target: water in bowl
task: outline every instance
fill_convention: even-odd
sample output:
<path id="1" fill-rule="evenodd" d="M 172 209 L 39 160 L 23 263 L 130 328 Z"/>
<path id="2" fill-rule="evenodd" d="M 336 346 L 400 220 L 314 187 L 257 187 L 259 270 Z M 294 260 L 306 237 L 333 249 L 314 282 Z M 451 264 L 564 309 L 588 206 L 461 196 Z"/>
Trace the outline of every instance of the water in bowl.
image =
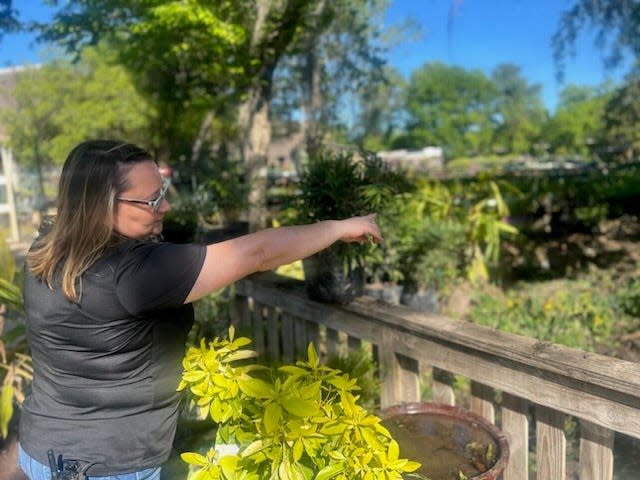
<path id="1" fill-rule="evenodd" d="M 416 472 L 432 480 L 457 480 L 465 478 L 471 479 L 492 467 L 497 457 L 498 446 L 488 432 L 472 421 L 467 422 L 436 414 L 419 413 L 417 414 L 399 414 L 382 421 L 389 430 L 400 446 L 401 456 L 422 463 L 422 468 Z"/>

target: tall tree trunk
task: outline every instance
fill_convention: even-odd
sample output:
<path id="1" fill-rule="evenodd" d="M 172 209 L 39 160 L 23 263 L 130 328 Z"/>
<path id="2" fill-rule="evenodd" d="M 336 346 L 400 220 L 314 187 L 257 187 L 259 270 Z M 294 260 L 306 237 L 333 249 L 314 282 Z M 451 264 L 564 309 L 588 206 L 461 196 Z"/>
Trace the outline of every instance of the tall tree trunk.
<path id="1" fill-rule="evenodd" d="M 250 186 L 248 216 L 249 227 L 251 232 L 264 226 L 266 215 L 266 179 L 268 147 L 271 140 L 271 127 L 269 119 L 269 100 L 272 82 L 272 75 L 275 68 L 275 62 L 272 67 L 263 64 L 259 75 L 254 80 L 248 90 L 244 101 L 239 105 L 238 114 L 238 124 L 241 137 L 241 153 L 245 165 L 246 179 Z M 265 34 L 265 25 L 270 9 L 269 0 L 257 0 L 256 5 L 256 18 L 253 28 L 251 40 L 251 51 L 255 56 Z"/>
<path id="2" fill-rule="evenodd" d="M 303 119 L 302 128 L 303 138 L 308 151 L 312 151 L 319 146 L 322 140 L 322 123 L 324 100 L 320 86 L 322 63 L 318 56 L 318 50 L 315 43 L 319 39 L 314 37 L 314 43 L 307 46 L 307 53 L 304 59 L 305 63 L 302 72 L 302 90 L 303 94 L 302 103 L 302 109 Z M 322 17 L 327 6 L 326 0 L 318 0 L 313 13 L 313 17 L 318 19 Z M 318 24 L 313 27 L 319 29 Z"/>
<path id="3" fill-rule="evenodd" d="M 269 118 L 269 101 L 263 85 L 258 85 L 251 88 L 247 93 L 246 100 L 240 104 L 238 114 L 238 121 L 242 138 L 242 154 L 245 166 L 246 179 L 250 186 L 248 220 L 251 231 L 264 227 L 266 218 L 267 162 L 268 149 L 271 139 L 271 126 Z"/>
<path id="4" fill-rule="evenodd" d="M 306 55 L 302 81 L 303 85 L 302 111 L 303 115 L 302 131 L 304 140 L 308 150 L 311 152 L 317 148 L 322 140 L 322 119 L 323 97 L 320 87 L 321 65 L 317 57 L 317 54 L 312 47 Z"/>
<path id="5" fill-rule="evenodd" d="M 192 166 L 191 179 L 191 183 L 192 193 L 195 193 L 197 189 L 197 180 L 195 174 L 195 169 L 194 167 L 197 163 L 200 156 L 207 137 L 210 135 L 214 117 L 214 111 L 208 111 L 201 124 L 195 140 L 192 146 L 191 157 L 190 161 Z"/>
<path id="6" fill-rule="evenodd" d="M 286 0 L 282 6 L 271 0 L 257 0 L 256 5 L 256 19 L 252 33 L 250 50 L 252 57 L 258 60 L 260 64 L 254 76 L 254 80 L 247 90 L 245 99 L 240 105 L 238 111 L 238 124 L 241 137 L 241 149 L 246 170 L 247 180 L 250 184 L 248 221 L 251 230 L 263 227 L 266 219 L 266 178 L 268 149 L 271 139 L 271 126 L 269 118 L 269 104 L 272 92 L 273 74 L 279 61 L 294 38 L 298 27 L 304 17 L 304 12 L 309 6 L 309 0 Z M 267 28 L 269 17 L 277 26 Z M 276 15 L 277 19 L 272 16 L 279 7 L 283 7 Z"/>

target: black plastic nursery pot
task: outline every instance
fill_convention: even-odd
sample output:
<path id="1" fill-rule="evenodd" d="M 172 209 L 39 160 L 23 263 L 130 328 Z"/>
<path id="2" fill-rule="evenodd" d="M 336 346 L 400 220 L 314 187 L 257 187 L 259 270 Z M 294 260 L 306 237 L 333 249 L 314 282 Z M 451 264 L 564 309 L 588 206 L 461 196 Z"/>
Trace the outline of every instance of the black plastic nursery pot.
<path id="1" fill-rule="evenodd" d="M 483 418 L 466 409 L 437 403 L 420 402 L 396 405 L 385 409 L 380 413 L 383 425 L 388 428 L 400 446 L 401 457 L 422 463 L 421 469 L 417 472 L 433 480 L 458 480 L 463 477 L 472 480 L 497 480 L 506 468 L 509 457 L 509 446 L 506 438 L 500 429 Z"/>
<path id="2" fill-rule="evenodd" d="M 348 304 L 357 297 L 364 294 L 364 274 L 363 269 L 358 267 L 350 269 L 346 269 L 342 260 L 332 248 L 329 248 L 303 260 L 303 265 L 306 291 L 309 298 L 316 301 L 325 303 Z"/>

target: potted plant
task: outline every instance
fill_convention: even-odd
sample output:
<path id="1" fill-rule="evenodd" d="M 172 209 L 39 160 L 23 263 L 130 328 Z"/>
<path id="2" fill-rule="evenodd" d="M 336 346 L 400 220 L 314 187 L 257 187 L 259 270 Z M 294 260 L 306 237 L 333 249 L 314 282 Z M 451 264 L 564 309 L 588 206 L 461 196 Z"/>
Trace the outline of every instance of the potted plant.
<path id="1" fill-rule="evenodd" d="M 299 193 L 288 208 L 285 223 L 309 223 L 331 219 L 342 219 L 380 211 L 394 195 L 405 188 L 408 184 L 400 173 L 392 171 L 384 161 L 371 152 L 334 151 L 318 149 L 311 154 L 306 166 L 300 175 L 298 186 Z M 312 299 L 324 302 L 345 304 L 363 293 L 364 283 L 363 259 L 367 253 L 368 245 L 338 243 L 303 261 L 307 292 Z"/>
<path id="2" fill-rule="evenodd" d="M 275 368 L 244 362 L 257 354 L 242 348 L 251 342 L 246 337 L 235 338 L 232 326 L 227 339 L 202 340 L 199 347 L 190 348 L 185 357 L 183 379 L 178 389 L 189 389 L 200 412 L 217 422 L 216 444 L 205 454 L 190 452 L 181 455 L 192 467 L 188 480 L 218 479 L 227 480 L 326 480 L 330 479 L 351 480 L 375 478 L 402 479 L 403 475 L 418 469 L 420 464 L 400 457 L 398 444 L 382 424 L 380 418 L 366 412 L 358 403 L 356 380 L 338 370 L 320 365 L 313 343 L 308 347 L 308 360 Z"/>
<path id="3" fill-rule="evenodd" d="M 490 267 L 497 265 L 502 238 L 506 234 L 514 235 L 518 231 L 506 222 L 508 209 L 495 182 L 480 184 L 474 187 L 466 186 L 464 191 L 456 192 L 442 183 L 423 180 L 418 180 L 411 192 L 396 196 L 378 222 L 385 235 L 385 241 L 377 251 L 374 261 L 370 265 L 373 277 L 397 283 L 402 289 L 395 297 L 397 303 L 402 303 L 416 310 L 438 312 L 440 301 L 448 296 L 455 285 L 467 278 L 472 281 L 488 279 Z"/>
<path id="4" fill-rule="evenodd" d="M 381 230 L 384 234 L 385 240 L 375 252 L 368 264 L 368 275 L 376 282 L 367 286 L 367 294 L 394 304 L 404 304 L 416 310 L 437 313 L 439 309 L 438 302 L 440 293 L 444 286 L 452 282 L 454 277 L 462 274 L 462 267 L 460 257 L 466 242 L 464 225 L 451 218 L 452 199 L 448 188 L 442 184 L 421 179 L 411 179 L 412 185 L 410 191 L 395 196 L 378 220 Z"/>

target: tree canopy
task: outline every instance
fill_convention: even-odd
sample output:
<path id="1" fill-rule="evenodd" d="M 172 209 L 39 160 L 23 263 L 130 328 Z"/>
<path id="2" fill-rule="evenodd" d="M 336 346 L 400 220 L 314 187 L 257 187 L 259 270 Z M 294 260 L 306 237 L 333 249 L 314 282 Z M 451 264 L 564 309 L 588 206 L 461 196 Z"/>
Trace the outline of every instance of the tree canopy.
<path id="1" fill-rule="evenodd" d="M 73 88 L 82 99 L 108 92 L 111 88 L 89 90 L 102 75 L 101 68 L 120 68 L 111 80 L 103 80 L 108 87 L 115 86 L 144 107 L 135 114 L 122 104 L 94 101 L 94 109 L 111 133 L 141 141 L 156 151 L 160 160 L 179 161 L 184 171 L 215 172 L 204 165 L 243 162 L 245 174 L 241 179 L 253 187 L 259 185 L 271 136 L 271 122 L 275 119 L 322 141 L 347 142 L 374 149 L 444 147 L 448 158 L 471 155 L 550 153 L 589 155 L 606 148 L 607 143 L 635 144 L 631 133 L 636 124 L 624 106 L 631 99 L 634 86 L 632 77 L 617 91 L 569 86 L 563 91 L 557 111 L 551 116 L 542 105 L 540 85 L 530 83 L 515 64 L 497 65 L 490 74 L 441 63 L 427 63 L 413 72 L 408 82 L 385 64 L 385 30 L 380 19 L 388 0 L 301 0 L 220 2 L 213 0 L 73 0 L 49 3 L 59 6 L 52 23 L 28 25 L 44 39 L 62 46 L 75 56 L 78 79 L 87 83 Z M 633 26 L 635 10 L 608 2 L 574 1 L 563 17 L 567 28 L 554 39 L 559 58 L 567 54 L 574 38 L 588 21 L 601 21 L 600 27 L 611 27 L 611 35 L 602 38 L 616 39 L 619 48 L 633 51 L 637 42 L 626 33 Z M 79 117 L 72 102 L 54 114 L 53 140 L 39 146 L 41 158 L 58 158 L 74 139 L 100 130 L 93 119 L 76 128 L 77 137 L 58 130 Z M 18 16 L 9 0 L 0 0 L 0 18 L 12 19 L 2 30 L 16 28 Z M 43 100 L 38 116 L 25 115 L 44 132 L 46 104 Z M 255 194 L 251 204 L 259 203 L 264 191 Z M 109 57 L 98 66 L 97 54 Z M 120 77 L 126 76 L 127 87 L 121 86 Z"/>
<path id="2" fill-rule="evenodd" d="M 637 59 L 640 55 L 640 37 L 637 33 L 640 22 L 640 3 L 633 1 L 605 0 L 572 0 L 570 5 L 563 13 L 553 36 L 552 42 L 558 77 L 562 80 L 567 59 L 575 55 L 576 41 L 580 33 L 588 29 L 595 29 L 596 33 L 595 43 L 603 50 L 605 68 L 619 65 L 624 58 L 624 53 L 630 53 Z"/>
<path id="3" fill-rule="evenodd" d="M 609 92 L 596 88 L 569 84 L 561 91 L 559 103 L 555 113 L 544 126 L 542 138 L 548 143 L 548 147 L 551 152 L 561 154 L 574 154 L 587 155 L 600 145 L 603 141 L 605 108 Z"/>
<path id="4" fill-rule="evenodd" d="M 28 67 L 16 72 L 17 79 L 15 88 L 11 93 L 16 107 L 3 112 L 2 119 L 8 130 L 9 142 L 20 164 L 33 166 L 41 177 L 43 168 L 49 165 L 62 163 L 73 146 L 88 138 L 124 138 L 148 147 L 152 145 L 149 124 L 154 109 L 137 92 L 128 73 L 123 67 L 109 62 L 110 54 L 103 49 L 86 49 L 79 61 L 74 64 L 62 59 L 37 67 Z M 40 195 L 44 195 L 43 187 L 40 181 Z"/>
<path id="5" fill-rule="evenodd" d="M 414 148 L 421 148 L 428 145 L 444 146 L 451 156 L 465 155 L 472 151 L 486 151 L 488 147 L 486 134 L 493 124 L 498 91 L 495 84 L 480 70 L 468 71 L 460 67 L 449 66 L 442 63 L 429 63 L 413 72 L 408 86 L 406 109 L 409 117 L 406 137 L 397 139 L 396 146 Z"/>
<path id="6" fill-rule="evenodd" d="M 20 23 L 17 17 L 17 13 L 12 7 L 12 0 L 0 0 L 0 39 L 2 38 L 2 34 L 7 32 L 11 32 L 16 30 L 20 27 Z"/>

